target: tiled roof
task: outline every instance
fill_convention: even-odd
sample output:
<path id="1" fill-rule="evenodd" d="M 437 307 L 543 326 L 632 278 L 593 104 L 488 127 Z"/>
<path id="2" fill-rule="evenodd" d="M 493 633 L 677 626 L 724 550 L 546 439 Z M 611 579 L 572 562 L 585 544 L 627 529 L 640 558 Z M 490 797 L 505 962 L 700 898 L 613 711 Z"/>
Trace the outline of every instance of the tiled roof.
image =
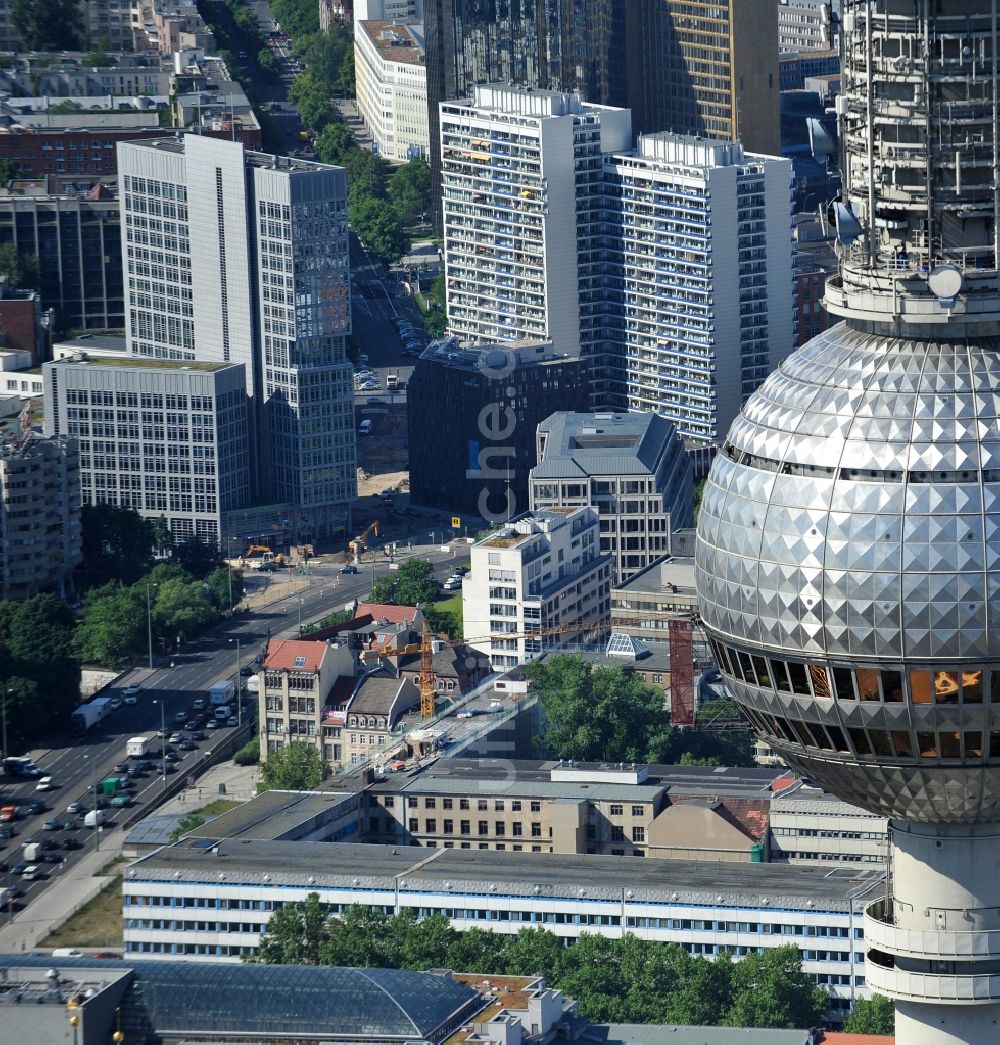
<path id="1" fill-rule="evenodd" d="M 355 612 L 355 619 L 370 616 L 375 622 L 387 621 L 394 624 L 405 623 L 412 624 L 418 609 L 413 606 L 403 606 L 384 604 L 371 604 L 359 603 Z"/>
<path id="2" fill-rule="evenodd" d="M 264 665 L 265 669 L 278 670 L 291 670 L 309 672 L 315 672 L 319 670 L 324 655 L 328 647 L 325 642 L 289 639 L 287 640 L 273 640 L 269 643 L 268 652 Z"/>

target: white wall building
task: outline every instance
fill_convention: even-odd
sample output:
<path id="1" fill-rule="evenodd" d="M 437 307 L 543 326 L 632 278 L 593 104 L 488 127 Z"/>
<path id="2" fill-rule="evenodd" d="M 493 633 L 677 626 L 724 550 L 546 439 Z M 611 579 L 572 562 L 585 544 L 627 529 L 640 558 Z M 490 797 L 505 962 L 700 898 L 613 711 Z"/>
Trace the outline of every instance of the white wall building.
<path id="1" fill-rule="evenodd" d="M 858 863 L 884 866 L 887 858 L 888 842 L 887 819 L 845 802 L 817 788 L 800 783 L 777 793 L 772 801 L 770 813 L 771 845 L 770 860 L 796 864 Z"/>
<path id="2" fill-rule="evenodd" d="M 424 41 L 422 25 L 413 21 L 368 20 L 355 22 L 355 50 L 356 94 L 358 110 L 378 148 L 379 154 L 387 160 L 403 162 L 428 155 L 429 142 Z"/>
<path id="3" fill-rule="evenodd" d="M 762 949 L 793 945 L 803 953 L 803 970 L 828 991 L 832 1012 L 843 1014 L 857 997 L 866 997 L 862 910 L 885 886 L 881 872 L 859 870 L 850 876 L 819 875 L 811 868 L 687 861 L 642 860 L 632 857 L 547 855 L 540 866 L 538 854 L 306 841 L 266 841 L 253 838 L 220 839 L 213 848 L 203 829 L 204 848 L 168 846 L 130 864 L 123 878 L 125 959 L 166 959 L 184 955 L 232 963 L 254 950 L 274 911 L 314 892 L 332 913 L 358 905 L 391 914 L 411 909 L 419 918 L 442 913 L 458 931 L 474 927 L 512 935 L 525 927 L 542 927 L 569 941 L 586 932 L 618 938 L 628 931 L 641 938 L 676 943 L 692 954 L 714 956 L 725 951 L 739 958 Z"/>
<path id="4" fill-rule="evenodd" d="M 542 652 L 567 643 L 596 637 L 598 622 L 609 617 L 613 563 L 610 557 L 601 554 L 599 524 L 596 510 L 586 507 L 545 509 L 514 521 L 477 542 L 471 549 L 471 569 L 463 585 L 463 632 L 469 645 L 490 658 L 494 670 L 502 670 L 530 660 Z M 556 634 L 542 634 L 546 629 L 569 628 Z M 524 633 L 539 632 L 537 639 Z"/>
<path id="5" fill-rule="evenodd" d="M 492 85 L 474 87 L 470 101 L 444 103 L 440 106 L 444 248 L 449 326 L 453 333 L 479 341 L 550 340 L 557 352 L 571 356 L 592 356 L 600 351 L 602 310 L 590 287 L 598 261 L 601 157 L 631 147 L 631 111 L 581 103 L 578 95 L 537 89 Z"/>
<path id="6" fill-rule="evenodd" d="M 358 23 L 364 21 L 390 21 L 411 19 L 423 23 L 424 7 L 423 0 L 356 0 L 353 4 L 353 15 L 356 33 Z"/>
<path id="7" fill-rule="evenodd" d="M 836 45 L 836 33 L 826 8 L 839 15 L 841 4 L 837 0 L 806 0 L 780 0 L 777 11 L 778 27 L 778 53 L 826 50 Z"/>
<path id="8" fill-rule="evenodd" d="M 609 390 L 612 400 L 632 410 L 654 411 L 670 419 L 686 443 L 719 443 L 745 400 L 794 348 L 794 330 L 790 185 L 793 171 L 788 159 L 745 154 L 739 144 L 668 134 L 640 135 L 634 153 L 607 159 L 608 224 L 612 229 L 612 287 L 609 296 Z"/>
<path id="9" fill-rule="evenodd" d="M 128 347 L 130 354 L 168 359 L 242 363 L 245 368 L 247 394 L 253 397 L 254 495 L 259 498 L 293 505 L 293 540 L 326 539 L 347 533 L 349 503 L 357 493 L 352 370 L 346 356 L 346 339 L 351 329 L 345 171 L 341 168 L 245 151 L 240 143 L 189 135 L 118 144 Z"/>

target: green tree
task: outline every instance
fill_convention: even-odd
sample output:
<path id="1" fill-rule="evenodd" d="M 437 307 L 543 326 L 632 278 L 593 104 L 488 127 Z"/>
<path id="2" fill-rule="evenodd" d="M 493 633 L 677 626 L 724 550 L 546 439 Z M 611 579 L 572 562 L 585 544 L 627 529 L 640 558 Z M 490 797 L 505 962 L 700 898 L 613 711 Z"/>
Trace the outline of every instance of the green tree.
<path id="1" fill-rule="evenodd" d="M 350 214 L 351 226 L 364 243 L 391 264 L 397 262 L 410 250 L 410 239 L 397 210 L 392 203 L 378 198 L 367 198 L 351 205 Z"/>
<path id="2" fill-rule="evenodd" d="M 690 956 L 679 947 L 670 947 L 668 959 L 676 968 L 662 1021 L 682 1025 L 718 1025 L 730 1002 L 730 988 L 732 961 L 726 953 L 713 960 Z"/>
<path id="3" fill-rule="evenodd" d="M 83 613 L 77 625 L 75 636 L 75 645 L 78 655 L 84 662 L 115 667 L 121 665 L 144 648 L 146 641 L 146 609 L 144 596 L 140 596 L 137 589 L 129 589 L 115 581 L 88 593 Z"/>
<path id="4" fill-rule="evenodd" d="M 269 48 L 264 47 L 259 50 L 257 54 L 257 63 L 265 74 L 271 79 L 276 78 L 280 72 L 280 63 Z"/>
<path id="5" fill-rule="evenodd" d="M 318 4 L 311 0 L 273 0 L 270 6 L 275 19 L 279 22 L 284 32 L 294 37 L 319 32 L 319 17 Z"/>
<path id="6" fill-rule="evenodd" d="M 334 85 L 334 92 L 349 97 L 354 97 L 356 90 L 355 67 L 355 57 L 353 47 L 347 49 Z"/>
<path id="7" fill-rule="evenodd" d="M 134 509 L 104 504 L 82 506 L 82 531 L 83 575 L 92 583 L 101 583 L 110 580 L 119 580 L 127 584 L 134 583 L 147 570 L 154 542 L 154 528 L 152 522 L 141 517 Z"/>
<path id="8" fill-rule="evenodd" d="M 409 223 L 424 216 L 431 206 L 430 166 L 424 159 L 415 159 L 399 167 L 393 172 L 388 181 L 388 193 L 403 219 Z"/>
<path id="9" fill-rule="evenodd" d="M 433 565 L 425 560 L 411 559 L 401 565 L 398 571 L 391 575 L 377 580 L 373 586 L 371 597 L 373 602 L 411 606 L 432 601 L 438 594 L 438 584 L 433 578 Z"/>
<path id="10" fill-rule="evenodd" d="M 289 91 L 289 99 L 298 111 L 304 125 L 318 132 L 335 120 L 335 114 L 330 102 L 330 96 L 328 88 L 314 76 L 311 71 L 307 70 L 294 78 Z"/>
<path id="11" fill-rule="evenodd" d="M 324 163 L 341 165 L 350 151 L 357 149 L 353 136 L 348 128 L 344 123 L 338 121 L 329 124 L 318 136 L 314 145 L 317 158 Z"/>
<path id="12" fill-rule="evenodd" d="M 261 936 L 258 949 L 252 956 L 244 955 L 244 961 L 269 964 L 315 965 L 328 964 L 324 953 L 329 937 L 328 917 L 317 893 L 311 892 L 304 901 L 288 903 L 273 913 L 266 930 Z"/>
<path id="13" fill-rule="evenodd" d="M 368 150 L 357 148 L 343 154 L 342 163 L 347 171 L 349 216 L 354 220 L 352 209 L 369 200 L 387 200 L 387 188 L 389 172 L 389 166 L 385 160 Z"/>
<path id="14" fill-rule="evenodd" d="M 624 1022 L 623 990 L 625 986 L 621 980 L 615 952 L 616 941 L 596 934 L 582 933 L 572 947 L 567 948 L 560 967 L 559 988 L 578 1001 L 581 1015 L 595 1022 Z"/>
<path id="15" fill-rule="evenodd" d="M 24 289 L 38 289 L 39 283 L 39 270 L 37 257 L 24 253 L 19 253 L 14 243 L 5 243 L 0 246 L 0 273 L 13 288 Z"/>
<path id="16" fill-rule="evenodd" d="M 543 663 L 533 663 L 528 670 L 545 716 L 544 744 L 552 756 L 583 761 L 655 761 L 648 756 L 659 749 L 672 731 L 665 721 L 662 691 L 645 685 L 639 676 L 627 674 L 618 666 L 595 667 L 578 657 L 563 654 Z"/>
<path id="17" fill-rule="evenodd" d="M 241 766 L 254 765 L 258 764 L 260 753 L 260 742 L 259 737 L 254 737 L 238 750 L 233 756 L 234 763 Z"/>
<path id="18" fill-rule="evenodd" d="M 157 633 L 172 640 L 175 636 L 182 642 L 195 635 L 217 620 L 218 614 L 203 583 L 177 577 L 160 583 L 155 593 L 152 611 Z"/>
<path id="19" fill-rule="evenodd" d="M 324 953 L 324 964 L 361 968 L 369 967 L 400 968 L 399 955 L 392 945 L 397 937 L 389 930 L 394 917 L 365 907 L 353 906 L 341 915 L 330 919 Z"/>
<path id="20" fill-rule="evenodd" d="M 26 50 L 47 51 L 82 50 L 84 35 L 81 7 L 77 0 L 11 0 L 11 20 Z"/>
<path id="21" fill-rule="evenodd" d="M 540 927 L 527 927 L 519 930 L 516 935 L 508 938 L 503 954 L 504 970 L 507 974 L 517 976 L 537 975 L 540 970 L 545 970 L 546 977 L 554 983 L 560 980 L 563 959 L 566 951 L 558 937 L 550 931 Z"/>
<path id="22" fill-rule="evenodd" d="M 210 597 L 215 607 L 221 611 L 229 612 L 242 601 L 244 590 L 244 583 L 243 578 L 238 572 L 227 567 L 222 567 L 214 570 L 206 577 L 204 583 L 208 587 Z"/>
<path id="23" fill-rule="evenodd" d="M 291 741 L 287 746 L 278 751 L 268 754 L 266 761 L 261 764 L 261 778 L 258 788 L 259 793 L 271 789 L 292 790 L 306 790 L 317 787 L 328 774 L 328 767 L 315 747 L 306 741 Z"/>
<path id="24" fill-rule="evenodd" d="M 407 909 L 391 919 L 387 929 L 387 936 L 391 950 L 398 956 L 399 967 L 419 971 L 438 967 L 459 935 L 446 916 L 434 914 L 419 920 L 412 909 Z"/>
<path id="25" fill-rule="evenodd" d="M 219 547 L 215 544 L 202 541 L 192 537 L 175 545 L 173 553 L 173 560 L 179 564 L 187 573 L 196 578 L 204 578 L 221 566 L 222 558 Z"/>
<path id="26" fill-rule="evenodd" d="M 173 537 L 165 516 L 161 516 L 155 519 L 149 520 L 152 531 L 153 548 L 157 555 L 164 555 L 172 549 L 173 545 Z"/>
<path id="27" fill-rule="evenodd" d="M 172 844 L 178 841 L 183 837 L 203 825 L 206 821 L 205 816 L 197 812 L 192 812 L 183 816 L 169 835 L 169 843 Z"/>
<path id="28" fill-rule="evenodd" d="M 499 934 L 474 927 L 458 933 L 448 948 L 445 962 L 441 967 L 456 971 L 486 974 L 495 974 L 506 967 L 504 938 Z M 536 969 L 543 970 L 549 975 L 548 966 L 537 966 Z"/>
<path id="29" fill-rule="evenodd" d="M 108 37 L 102 34 L 93 50 L 88 53 L 82 60 L 82 65 L 86 67 L 95 68 L 108 68 L 116 65 L 117 61 L 108 52 Z"/>
<path id="30" fill-rule="evenodd" d="M 334 93 L 334 88 L 347 52 L 353 50 L 346 34 L 342 31 L 329 33 L 318 32 L 297 37 L 294 41 L 292 50 L 310 72 L 326 89 L 328 95 Z"/>
<path id="31" fill-rule="evenodd" d="M 870 999 L 857 999 L 844 1022 L 843 1030 L 849 1033 L 875 1035 L 893 1035 L 895 1030 L 895 1014 L 893 1001 L 881 995 L 874 993 Z"/>
<path id="32" fill-rule="evenodd" d="M 751 954 L 733 964 L 731 976 L 731 1002 L 721 1021 L 723 1025 L 738 1027 L 782 1028 L 799 1028 L 820 1025 L 824 1021 L 827 1005 L 827 995 L 803 972 L 801 954 L 793 944 L 768 950 L 763 954 Z"/>

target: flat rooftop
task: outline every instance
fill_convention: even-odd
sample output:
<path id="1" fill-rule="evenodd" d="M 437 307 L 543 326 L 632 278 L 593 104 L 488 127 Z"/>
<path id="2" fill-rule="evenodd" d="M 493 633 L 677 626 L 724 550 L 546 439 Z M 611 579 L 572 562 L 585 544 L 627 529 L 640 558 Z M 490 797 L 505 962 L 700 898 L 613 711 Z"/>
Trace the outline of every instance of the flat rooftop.
<path id="1" fill-rule="evenodd" d="M 192 832 L 190 837 L 216 839 L 220 838 L 278 840 L 320 817 L 324 817 L 344 802 L 350 802 L 363 784 L 348 790 L 314 792 L 266 791 L 250 801 L 233 808 L 207 822 Z M 342 780 L 342 784 L 350 783 Z"/>
<path id="2" fill-rule="evenodd" d="M 628 594 L 651 594 L 658 595 L 673 594 L 696 595 L 695 574 L 695 559 L 687 557 L 675 556 L 662 558 L 654 562 L 628 579 L 613 586 L 613 592 Z M 675 586 L 677 590 L 671 593 L 671 585 Z"/>
<path id="3" fill-rule="evenodd" d="M 383 59 L 402 64 L 425 65 L 425 55 L 420 24 L 388 20 L 367 20 L 356 23 L 369 38 Z"/>
<path id="4" fill-rule="evenodd" d="M 127 346 L 126 337 L 122 335 L 91 333 L 86 333 L 72 338 L 55 340 L 53 347 L 57 349 L 62 349 L 78 350 L 85 353 L 89 351 L 113 352 L 125 354 Z"/>
<path id="5" fill-rule="evenodd" d="M 578 855 L 541 854 L 342 843 L 222 839 L 209 848 L 202 839 L 194 849 L 187 840 L 134 861 L 126 871 L 126 884 L 157 881 L 275 886 L 448 891 L 573 900 L 620 900 L 627 890 L 637 902 L 709 903 L 722 907 L 771 906 L 778 909 L 803 907 L 840 911 L 870 895 L 884 879 L 880 869 L 724 863 Z"/>
<path id="6" fill-rule="evenodd" d="M 244 162 L 250 166 L 273 169 L 277 169 L 289 171 L 309 171 L 333 169 L 328 165 L 317 162 L 286 156 L 276 156 L 275 154 L 244 150 Z M 183 156 L 185 149 L 185 139 L 172 137 L 139 139 L 131 144 Z"/>
<path id="7" fill-rule="evenodd" d="M 59 365 L 84 365 L 96 367 L 166 370 L 188 370 L 212 372 L 243 365 L 235 362 L 214 362 L 190 360 L 167 360 L 133 356 L 124 356 L 120 358 L 99 357 L 82 359 L 68 357 L 54 361 Z"/>

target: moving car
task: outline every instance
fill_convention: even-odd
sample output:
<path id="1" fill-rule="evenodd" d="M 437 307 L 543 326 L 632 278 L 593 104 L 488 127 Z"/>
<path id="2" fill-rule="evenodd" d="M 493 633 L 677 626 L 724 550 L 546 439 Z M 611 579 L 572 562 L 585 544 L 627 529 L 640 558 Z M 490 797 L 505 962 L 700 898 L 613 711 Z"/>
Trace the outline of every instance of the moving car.
<path id="1" fill-rule="evenodd" d="M 43 792 L 53 789 L 55 786 L 52 776 L 44 776 L 36 783 L 35 790 Z"/>
<path id="2" fill-rule="evenodd" d="M 343 574 L 354 575 L 358 573 L 357 567 L 353 565 L 347 565 L 341 568 L 340 573 Z"/>

